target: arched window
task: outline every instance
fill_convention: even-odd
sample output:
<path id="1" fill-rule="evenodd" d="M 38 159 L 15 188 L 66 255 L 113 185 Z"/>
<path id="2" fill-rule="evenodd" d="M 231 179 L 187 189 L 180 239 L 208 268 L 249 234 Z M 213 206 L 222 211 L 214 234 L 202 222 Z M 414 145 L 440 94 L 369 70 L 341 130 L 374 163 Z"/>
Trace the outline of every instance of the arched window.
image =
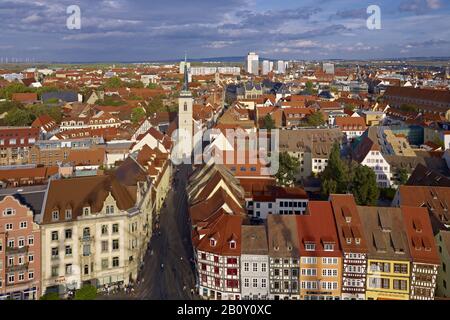
<path id="1" fill-rule="evenodd" d="M 187 112 L 187 106 L 188 108 L 187 103 L 188 102 L 185 102 L 184 105 L 184 111 Z"/>

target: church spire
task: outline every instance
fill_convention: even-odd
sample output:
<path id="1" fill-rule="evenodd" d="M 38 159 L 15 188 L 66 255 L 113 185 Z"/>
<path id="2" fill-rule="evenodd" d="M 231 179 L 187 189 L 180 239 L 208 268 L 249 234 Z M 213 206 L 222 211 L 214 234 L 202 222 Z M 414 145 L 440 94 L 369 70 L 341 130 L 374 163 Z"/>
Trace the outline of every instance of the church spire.
<path id="1" fill-rule="evenodd" d="M 188 76 L 187 59 L 187 54 L 185 54 L 184 72 L 184 78 L 183 91 L 189 91 L 189 84 L 188 86 L 189 81 Z"/>

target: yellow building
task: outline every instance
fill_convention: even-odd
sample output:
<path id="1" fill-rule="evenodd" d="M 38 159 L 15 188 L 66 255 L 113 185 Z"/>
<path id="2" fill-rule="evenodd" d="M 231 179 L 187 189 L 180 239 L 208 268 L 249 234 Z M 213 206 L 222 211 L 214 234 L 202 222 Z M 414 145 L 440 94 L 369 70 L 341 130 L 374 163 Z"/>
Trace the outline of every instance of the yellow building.
<path id="1" fill-rule="evenodd" d="M 411 258 L 408 244 L 408 240 L 403 221 L 402 212 L 400 208 L 381 207 L 364 207 L 358 206 L 358 212 L 362 222 L 363 228 L 368 244 L 368 260 L 366 286 L 366 300 L 408 300 L 410 292 Z"/>

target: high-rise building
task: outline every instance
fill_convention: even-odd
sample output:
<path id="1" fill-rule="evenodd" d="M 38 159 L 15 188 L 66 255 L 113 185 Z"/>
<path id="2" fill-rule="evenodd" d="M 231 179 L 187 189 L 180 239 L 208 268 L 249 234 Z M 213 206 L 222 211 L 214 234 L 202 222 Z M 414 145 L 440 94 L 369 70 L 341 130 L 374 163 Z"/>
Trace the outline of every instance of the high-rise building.
<path id="1" fill-rule="evenodd" d="M 251 74 L 258 75 L 259 73 L 259 56 L 254 52 L 250 52 L 247 57 L 247 72 Z"/>
<path id="2" fill-rule="evenodd" d="M 277 72 L 280 74 L 284 74 L 286 70 L 286 66 L 284 61 L 280 60 L 277 63 Z"/>
<path id="3" fill-rule="evenodd" d="M 327 73 L 328 74 L 334 74 L 335 70 L 335 67 L 333 63 L 323 63 L 323 72 Z"/>
<path id="4" fill-rule="evenodd" d="M 270 61 L 268 60 L 264 60 L 262 66 L 262 74 L 264 75 L 266 75 L 271 71 L 273 70 L 270 68 Z"/>

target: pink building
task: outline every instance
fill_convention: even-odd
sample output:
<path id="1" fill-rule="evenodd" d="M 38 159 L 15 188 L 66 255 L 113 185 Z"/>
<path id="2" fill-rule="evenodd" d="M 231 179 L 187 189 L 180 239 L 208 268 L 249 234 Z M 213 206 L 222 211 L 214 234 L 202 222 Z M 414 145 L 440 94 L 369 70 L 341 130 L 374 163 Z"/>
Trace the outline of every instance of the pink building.
<path id="1" fill-rule="evenodd" d="M 12 196 L 6 196 L 0 202 L 0 299 L 31 300 L 39 298 L 41 293 L 40 282 L 40 233 L 38 225 L 33 222 L 33 213 L 30 208 L 20 203 L 21 202 Z"/>

